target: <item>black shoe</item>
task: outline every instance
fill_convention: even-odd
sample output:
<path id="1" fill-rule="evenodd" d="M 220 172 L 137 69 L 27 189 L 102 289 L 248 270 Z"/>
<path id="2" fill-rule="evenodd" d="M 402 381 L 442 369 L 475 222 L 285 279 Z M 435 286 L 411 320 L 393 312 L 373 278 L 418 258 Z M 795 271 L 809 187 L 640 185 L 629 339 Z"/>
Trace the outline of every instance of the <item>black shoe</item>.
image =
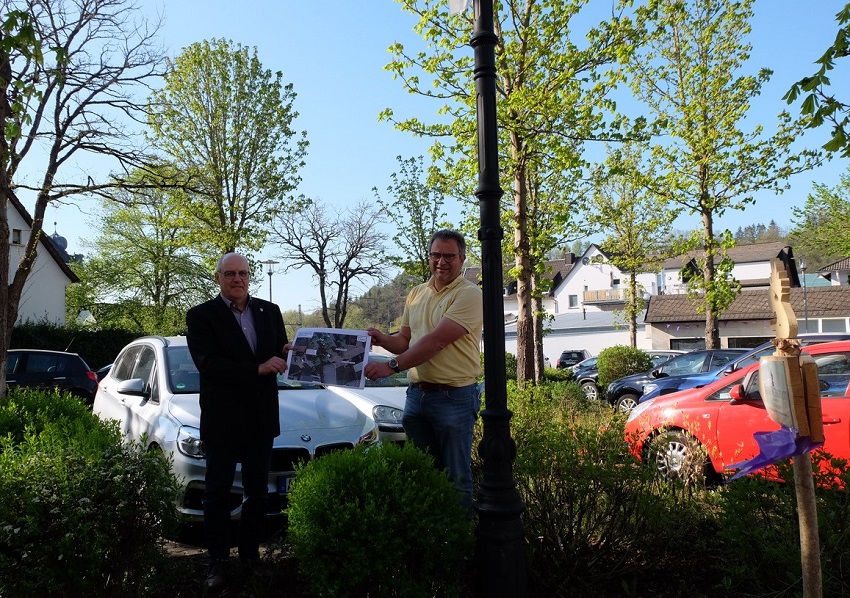
<path id="1" fill-rule="evenodd" d="M 210 565 L 207 577 L 205 581 L 205 588 L 207 595 L 214 596 L 222 592 L 227 586 L 226 565 L 226 561 L 213 561 Z"/>

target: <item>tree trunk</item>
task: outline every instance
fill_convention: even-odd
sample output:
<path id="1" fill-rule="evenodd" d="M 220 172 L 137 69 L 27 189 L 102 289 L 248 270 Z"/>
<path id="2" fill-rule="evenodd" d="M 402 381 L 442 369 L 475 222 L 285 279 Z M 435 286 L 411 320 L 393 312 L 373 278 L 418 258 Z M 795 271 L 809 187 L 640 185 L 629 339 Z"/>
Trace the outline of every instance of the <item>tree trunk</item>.
<path id="1" fill-rule="evenodd" d="M 716 246 L 713 233 L 713 220 L 710 211 L 704 211 L 702 215 L 704 230 L 704 253 L 705 261 L 703 274 L 706 297 L 705 308 L 705 344 L 707 349 L 720 349 L 720 344 L 718 324 L 718 317 L 712 290 L 715 273 L 714 259 L 716 252 Z"/>
<path id="2" fill-rule="evenodd" d="M 627 301 L 627 308 L 630 340 L 630 344 L 632 348 L 637 348 L 636 329 L 637 308 L 639 304 L 639 299 L 637 293 L 637 286 L 636 275 L 633 271 L 629 276 L 629 287 Z"/>
<path id="3" fill-rule="evenodd" d="M 535 296 L 534 301 L 534 316 L 533 321 L 534 333 L 534 378 L 535 384 L 540 383 L 544 378 L 544 370 L 545 366 L 543 348 L 543 312 L 542 297 Z M 537 277 L 535 276 L 533 280 L 535 281 L 535 291 L 537 288 Z"/>
<path id="4" fill-rule="evenodd" d="M 517 380 L 521 383 L 534 380 L 534 372 L 535 342 L 531 293 L 532 277 L 531 273 L 530 244 L 528 236 L 528 210 L 526 180 L 526 173 L 524 167 L 519 167 L 514 176 L 514 240 L 515 262 L 518 271 L 517 280 L 517 299 L 518 303 L 517 330 Z M 515 154 L 520 155 L 521 141 L 516 135 L 512 135 L 512 147 Z"/>

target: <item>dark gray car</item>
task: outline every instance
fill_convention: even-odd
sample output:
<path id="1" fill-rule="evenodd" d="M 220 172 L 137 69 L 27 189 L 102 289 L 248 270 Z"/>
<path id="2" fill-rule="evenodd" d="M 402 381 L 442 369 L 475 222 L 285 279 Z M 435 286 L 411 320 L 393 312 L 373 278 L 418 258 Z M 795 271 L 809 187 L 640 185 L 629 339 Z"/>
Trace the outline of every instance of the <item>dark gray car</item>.
<path id="1" fill-rule="evenodd" d="M 97 388 L 97 379 L 95 374 L 81 356 L 75 353 L 37 349 L 10 349 L 7 355 L 6 366 L 7 384 L 9 388 L 17 386 L 35 388 L 63 390 L 80 397 L 87 406 L 91 407 Z"/>

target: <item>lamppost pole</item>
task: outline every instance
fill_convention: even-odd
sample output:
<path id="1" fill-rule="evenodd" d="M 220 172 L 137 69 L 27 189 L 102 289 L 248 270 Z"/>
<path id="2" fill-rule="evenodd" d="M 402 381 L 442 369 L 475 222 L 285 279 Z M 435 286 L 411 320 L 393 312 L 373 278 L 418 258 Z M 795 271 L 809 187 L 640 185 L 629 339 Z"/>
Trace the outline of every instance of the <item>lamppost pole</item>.
<path id="1" fill-rule="evenodd" d="M 479 175 L 475 194 L 479 201 L 481 222 L 478 234 L 481 243 L 484 340 L 485 407 L 481 414 L 483 425 L 483 437 L 478 447 L 482 461 L 483 475 L 474 507 L 479 516 L 476 534 L 476 595 L 483 597 L 527 597 L 527 568 L 524 543 L 524 532 L 520 516 L 526 507 L 520 498 L 513 475 L 513 464 L 516 454 L 516 445 L 510 434 L 511 411 L 507 409 L 504 315 L 501 241 L 504 233 L 500 223 L 500 200 L 503 194 L 499 179 L 495 48 L 499 38 L 495 33 L 493 0 L 473 0 L 474 31 L 471 41 L 474 52 L 474 72 L 478 118 L 478 153 Z"/>
<path id="2" fill-rule="evenodd" d="M 803 276 L 804 303 L 804 320 L 805 332 L 808 333 L 809 332 L 808 323 L 808 316 L 807 293 L 807 285 L 806 276 L 807 264 L 802 258 L 799 263 Z"/>
<path id="3" fill-rule="evenodd" d="M 280 262 L 270 259 L 259 262 L 267 266 L 267 272 L 269 279 L 269 301 L 272 302 L 272 277 L 274 272 L 273 267 Z"/>

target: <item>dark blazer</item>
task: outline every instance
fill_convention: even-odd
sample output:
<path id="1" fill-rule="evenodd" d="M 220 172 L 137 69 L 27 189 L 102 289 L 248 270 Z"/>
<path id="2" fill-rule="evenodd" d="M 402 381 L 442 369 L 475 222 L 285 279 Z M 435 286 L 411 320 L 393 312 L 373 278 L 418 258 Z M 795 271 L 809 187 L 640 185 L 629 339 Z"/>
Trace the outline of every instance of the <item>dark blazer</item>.
<path id="1" fill-rule="evenodd" d="M 256 355 L 252 350 L 229 306 L 221 297 L 217 297 L 190 309 L 186 315 L 188 347 L 200 374 L 201 439 L 207 442 L 222 442 L 241 439 L 245 434 L 272 437 L 280 435 L 277 381 L 274 375 L 258 376 L 258 365 L 275 356 L 283 357 L 283 347 L 288 342 L 280 309 L 274 304 L 251 296 L 249 307 L 253 316 L 257 339 Z"/>

